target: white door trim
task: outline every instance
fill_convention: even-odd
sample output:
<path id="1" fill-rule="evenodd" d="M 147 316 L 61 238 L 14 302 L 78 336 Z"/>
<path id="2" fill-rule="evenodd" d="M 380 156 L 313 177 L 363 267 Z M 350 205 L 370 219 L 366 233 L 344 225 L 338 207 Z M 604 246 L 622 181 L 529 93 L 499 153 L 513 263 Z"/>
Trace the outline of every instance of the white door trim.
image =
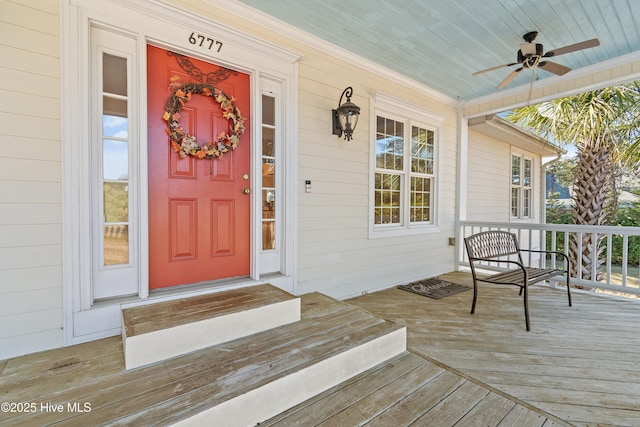
<path id="1" fill-rule="evenodd" d="M 91 292 L 91 237 L 86 235 L 91 228 L 90 187 L 86 180 L 89 175 L 87 142 L 90 138 L 88 107 L 90 82 L 89 71 L 89 29 L 92 22 L 99 23 L 104 28 L 129 34 L 136 38 L 138 46 L 138 69 L 139 121 L 137 168 L 139 179 L 138 233 L 139 299 L 148 298 L 148 211 L 146 111 L 146 44 L 150 43 L 247 73 L 252 76 L 252 116 L 257 118 L 256 99 L 260 93 L 260 77 L 266 77 L 279 82 L 284 89 L 283 102 L 286 107 L 283 122 L 286 127 L 285 146 L 284 181 L 291 184 L 284 189 L 287 205 L 283 236 L 285 249 L 282 275 L 271 282 L 294 293 L 296 281 L 295 244 L 296 217 L 297 115 L 298 55 L 214 20 L 215 9 L 211 11 L 211 17 L 204 17 L 158 0 L 62 0 L 61 5 L 61 62 L 63 198 L 63 284 L 65 345 L 73 344 L 116 334 L 119 327 L 119 310 L 114 310 L 122 301 L 108 302 L 92 305 Z M 220 42 L 222 46 L 217 50 L 189 42 L 192 34 L 201 34 Z M 259 280 L 259 248 L 253 243 L 252 264 L 252 284 Z M 260 220 L 260 203 L 255 203 L 260 192 L 254 191 L 252 214 L 255 222 Z M 252 120 L 252 135 L 259 135 L 256 128 L 258 121 Z M 252 171 L 254 185 L 259 184 L 258 171 Z M 254 223 L 252 241 L 255 241 L 257 229 Z M 254 140 L 254 147 L 260 143 Z"/>

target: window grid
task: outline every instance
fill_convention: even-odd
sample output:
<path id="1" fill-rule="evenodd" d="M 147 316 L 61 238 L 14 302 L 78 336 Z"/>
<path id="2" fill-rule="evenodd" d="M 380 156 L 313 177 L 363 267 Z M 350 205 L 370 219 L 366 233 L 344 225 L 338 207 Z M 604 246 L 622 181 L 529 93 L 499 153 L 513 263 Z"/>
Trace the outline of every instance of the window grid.
<path id="1" fill-rule="evenodd" d="M 262 251 L 271 251 L 277 249 L 276 218 L 276 197 L 277 193 L 275 175 L 276 177 L 276 135 L 275 98 L 267 95 L 262 95 L 262 153 L 261 153 L 262 165 Z"/>
<path id="2" fill-rule="evenodd" d="M 128 126 L 127 59 L 103 52 L 102 57 L 102 84 L 101 99 L 102 123 L 97 127 L 101 130 L 99 151 L 101 159 L 101 169 L 100 186 L 101 196 L 98 200 L 101 206 L 102 238 L 102 266 L 106 267 L 126 264 L 130 263 L 129 220 L 129 140 Z"/>
<path id="3" fill-rule="evenodd" d="M 518 154 L 512 154 L 511 169 L 511 218 L 523 219 L 531 218 L 532 214 L 532 185 L 533 163 L 532 159 L 526 158 Z"/>
<path id="4" fill-rule="evenodd" d="M 401 175 L 388 173 L 376 173 L 375 182 L 375 205 L 374 212 L 376 224 L 399 224 L 401 217 L 401 201 Z"/>
<path id="5" fill-rule="evenodd" d="M 417 126 L 412 126 L 411 149 L 411 177 L 410 200 L 410 223 L 427 223 L 431 222 L 432 191 L 432 179 L 434 167 L 434 132 Z"/>
<path id="6" fill-rule="evenodd" d="M 374 225 L 380 226 L 410 224 L 431 224 L 433 220 L 433 210 L 435 155 L 435 135 L 434 131 L 416 126 L 408 126 L 403 122 L 378 115 L 376 119 L 376 163 L 374 193 Z"/>

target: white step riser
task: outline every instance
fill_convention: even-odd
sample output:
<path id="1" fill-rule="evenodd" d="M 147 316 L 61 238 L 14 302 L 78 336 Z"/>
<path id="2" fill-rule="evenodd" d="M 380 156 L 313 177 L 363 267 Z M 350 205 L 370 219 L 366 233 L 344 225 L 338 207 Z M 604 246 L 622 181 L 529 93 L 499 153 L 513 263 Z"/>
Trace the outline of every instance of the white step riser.
<path id="1" fill-rule="evenodd" d="M 127 370 L 139 367 L 239 338 L 257 333 L 300 320 L 301 311 L 299 298 L 280 302 L 245 311 L 178 326 L 137 336 L 127 337 L 123 334 L 123 340 L 125 359 L 125 366 Z"/>
<path id="2" fill-rule="evenodd" d="M 254 426 L 334 386 L 401 353 L 406 351 L 406 328 L 402 328 L 327 359 L 227 401 L 185 420 L 178 422 L 174 426 L 190 426 L 217 425 L 229 427 L 240 426 Z"/>

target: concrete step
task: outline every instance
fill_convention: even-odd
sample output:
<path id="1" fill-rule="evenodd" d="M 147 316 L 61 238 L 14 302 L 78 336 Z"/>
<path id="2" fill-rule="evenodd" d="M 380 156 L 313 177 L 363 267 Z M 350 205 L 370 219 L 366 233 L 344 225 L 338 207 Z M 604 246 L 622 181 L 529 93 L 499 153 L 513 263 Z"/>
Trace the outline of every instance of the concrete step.
<path id="1" fill-rule="evenodd" d="M 122 309 L 122 336 L 126 370 L 132 369 L 261 332 L 273 328 L 300 320 L 300 299 L 269 284 L 251 287 L 149 304 L 126 307 Z"/>

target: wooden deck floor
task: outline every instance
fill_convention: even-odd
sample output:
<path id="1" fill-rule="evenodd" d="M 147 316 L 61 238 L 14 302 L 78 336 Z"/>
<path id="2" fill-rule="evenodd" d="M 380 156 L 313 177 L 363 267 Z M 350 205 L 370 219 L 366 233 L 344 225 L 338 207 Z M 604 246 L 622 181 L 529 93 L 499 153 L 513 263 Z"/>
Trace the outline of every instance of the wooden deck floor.
<path id="1" fill-rule="evenodd" d="M 408 349 L 448 366 L 464 375 L 479 381 L 570 423 L 576 425 L 640 426 L 640 304 L 636 301 L 623 301 L 574 291 L 574 307 L 567 307 L 566 290 L 537 286 L 530 289 L 531 332 L 525 330 L 523 307 L 517 289 L 483 284 L 475 314 L 469 314 L 473 292 L 468 291 L 439 300 L 435 300 L 396 289 L 390 289 L 347 301 L 386 319 L 408 326 Z M 471 275 L 464 273 L 452 273 L 441 277 L 452 282 L 471 285 Z"/>
<path id="2" fill-rule="evenodd" d="M 640 304 L 575 293 L 573 308 L 566 305 L 566 292 L 542 287 L 532 289 L 530 301 L 532 332 L 525 332 L 522 304 L 516 289 L 484 286 L 475 315 L 469 315 L 472 293 L 468 291 L 436 301 L 395 288 L 349 300 L 347 305 L 316 294 L 301 297 L 303 322 L 317 331 L 318 345 L 309 342 L 307 347 L 332 347 L 346 324 L 335 312 L 358 319 L 363 316 L 342 307 L 352 305 L 407 327 L 409 351 L 353 378 L 262 424 L 276 426 L 345 426 L 358 425 L 381 426 L 508 426 L 601 425 L 640 426 Z M 240 373 L 249 380 L 255 380 L 247 368 L 255 363 L 259 342 L 277 341 L 281 354 L 290 338 L 276 331 L 262 339 L 240 345 L 234 342 L 227 347 L 206 349 L 146 368 L 125 372 L 120 338 L 112 338 L 12 359 L 0 362 L 0 402 L 36 402 L 36 414 L 0 413 L 0 425 L 48 425 L 53 423 L 87 425 L 113 425 L 132 418 L 125 411 L 138 411 L 137 420 L 149 425 L 170 425 L 178 402 L 184 411 L 193 410 L 192 397 L 182 394 L 196 382 L 209 391 L 211 384 L 226 384 L 224 391 L 229 394 L 230 357 L 234 352 L 244 354 Z M 69 413 L 42 412 L 41 404 L 63 404 L 67 402 L 91 403 L 91 414 Z M 470 283 L 468 274 L 453 273 L 444 278 L 459 283 Z M 319 329 L 319 317 L 326 317 L 333 329 Z M 154 390 L 166 390 L 167 400 L 155 401 L 159 395 Z M 163 408 L 157 414 L 150 409 L 156 404 Z M 305 332 L 297 340 L 312 339 Z M 285 358 L 277 363 L 286 369 Z M 222 370 L 220 380 L 213 374 Z M 201 399 L 211 399 L 210 392 Z"/>
<path id="3" fill-rule="evenodd" d="M 0 402 L 12 402 L 19 406 L 0 413 L 0 425 L 46 426 L 51 425 L 168 425 L 214 404 L 221 399 L 246 392 L 244 386 L 265 381 L 309 363 L 313 359 L 355 345 L 361 338 L 398 326 L 353 306 L 319 294 L 302 295 L 302 321 L 297 323 L 130 371 L 125 371 L 121 340 L 117 337 L 0 361 Z M 439 425 L 443 426 L 460 425 L 544 426 L 565 425 L 561 421 L 493 391 L 487 387 L 413 353 L 405 352 L 392 359 L 360 374 L 268 421 L 263 425 L 332 426 L 370 425 L 377 426 Z"/>
<path id="4" fill-rule="evenodd" d="M 363 426 L 372 427 L 406 427 L 410 426 L 447 427 L 452 426 L 549 427 L 570 425 L 543 412 L 496 392 L 437 363 L 409 351 L 390 361 L 353 378 L 261 424 L 260 427 L 309 426 L 336 427 Z"/>

